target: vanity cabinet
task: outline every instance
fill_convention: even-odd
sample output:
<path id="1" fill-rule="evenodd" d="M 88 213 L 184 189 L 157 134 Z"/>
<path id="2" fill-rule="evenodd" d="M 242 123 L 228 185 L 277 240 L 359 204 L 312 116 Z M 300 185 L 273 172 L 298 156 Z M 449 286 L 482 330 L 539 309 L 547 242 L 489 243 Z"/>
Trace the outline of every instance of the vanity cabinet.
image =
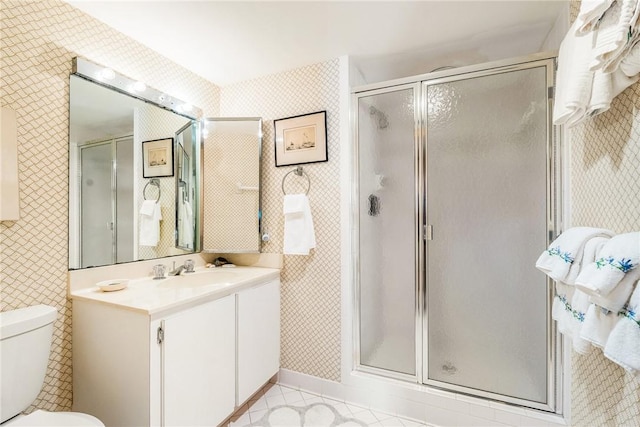
<path id="1" fill-rule="evenodd" d="M 216 426 L 235 410 L 235 396 L 230 391 L 235 389 L 235 296 L 231 295 L 221 299 L 198 306 L 162 320 L 160 328 L 161 341 L 162 405 L 162 426 Z"/>
<path id="2" fill-rule="evenodd" d="M 279 370 L 280 346 L 280 303 L 279 282 L 273 281 L 237 294 L 238 321 L 237 325 L 238 347 L 238 376 L 236 405 L 240 405 L 244 402 L 274 375 Z"/>
<path id="3" fill-rule="evenodd" d="M 191 302 L 186 306 L 176 306 L 152 313 L 89 299 L 73 298 L 73 410 L 91 414 L 102 420 L 106 426 L 217 426 L 279 371 L 280 335 L 280 281 L 272 279 Z"/>

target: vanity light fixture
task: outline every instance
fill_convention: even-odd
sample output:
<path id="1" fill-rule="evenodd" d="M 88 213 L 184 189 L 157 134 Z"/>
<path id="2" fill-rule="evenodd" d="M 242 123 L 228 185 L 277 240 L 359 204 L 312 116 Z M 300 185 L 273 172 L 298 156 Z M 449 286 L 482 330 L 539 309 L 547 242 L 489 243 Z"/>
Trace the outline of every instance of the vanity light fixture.
<path id="1" fill-rule="evenodd" d="M 116 76 L 116 74 L 112 69 L 108 68 L 105 68 L 101 70 L 99 74 L 100 78 L 104 79 L 105 80 L 114 80 Z"/>
<path id="2" fill-rule="evenodd" d="M 192 105 L 188 103 L 183 103 L 185 104 L 178 104 L 176 108 L 178 111 L 186 113 L 187 112 L 191 111 L 193 108 L 193 106 Z"/>
<path id="3" fill-rule="evenodd" d="M 146 84 L 140 81 L 134 83 L 133 88 L 134 91 L 138 92 L 142 92 L 146 91 L 147 87 Z"/>
<path id="4" fill-rule="evenodd" d="M 150 101 L 165 109 L 176 113 L 191 119 L 197 119 L 202 117 L 202 110 L 180 100 L 173 98 L 166 94 L 155 89 L 148 87 L 145 83 L 130 78 L 121 74 L 117 73 L 113 70 L 80 57 L 75 57 L 73 60 L 73 74 L 83 78 L 145 101 Z M 190 105 L 190 109 L 178 108 L 178 106 Z"/>
<path id="5" fill-rule="evenodd" d="M 140 93 L 145 91 L 147 87 L 143 82 L 138 81 L 127 86 L 127 91 L 131 93 Z"/>

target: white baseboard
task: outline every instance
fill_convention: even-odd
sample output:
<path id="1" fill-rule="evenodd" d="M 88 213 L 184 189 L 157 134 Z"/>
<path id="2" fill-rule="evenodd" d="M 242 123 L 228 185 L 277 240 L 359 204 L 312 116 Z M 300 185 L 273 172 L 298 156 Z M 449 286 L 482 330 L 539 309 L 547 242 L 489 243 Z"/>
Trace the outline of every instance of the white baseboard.
<path id="1" fill-rule="evenodd" d="M 440 426 L 458 426 L 463 425 L 486 426 L 542 426 L 547 427 L 569 425 L 562 416 L 450 392 L 444 391 L 421 385 L 403 384 L 398 381 L 375 378 L 365 374 L 353 373 L 350 379 L 353 384 L 348 385 L 281 368 L 277 380 L 283 386 L 305 391 L 328 398 L 400 417 L 407 418 L 423 423 Z"/>

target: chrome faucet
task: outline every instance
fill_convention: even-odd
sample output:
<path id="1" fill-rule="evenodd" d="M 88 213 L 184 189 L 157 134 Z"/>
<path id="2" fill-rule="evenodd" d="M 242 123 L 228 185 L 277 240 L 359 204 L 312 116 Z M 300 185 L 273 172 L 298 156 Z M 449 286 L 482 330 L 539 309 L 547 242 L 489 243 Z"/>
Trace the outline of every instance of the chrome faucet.
<path id="1" fill-rule="evenodd" d="M 177 276 L 181 274 L 185 269 L 185 267 L 184 265 L 180 265 L 180 266 L 176 268 L 175 265 L 175 260 L 173 263 L 173 269 L 167 274 L 170 276 Z"/>

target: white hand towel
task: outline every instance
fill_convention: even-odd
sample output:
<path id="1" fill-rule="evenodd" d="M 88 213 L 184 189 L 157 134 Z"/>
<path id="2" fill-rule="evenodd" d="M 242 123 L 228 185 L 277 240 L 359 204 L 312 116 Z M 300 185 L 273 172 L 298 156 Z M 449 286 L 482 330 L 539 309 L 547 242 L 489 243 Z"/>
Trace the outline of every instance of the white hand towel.
<path id="1" fill-rule="evenodd" d="M 620 69 L 625 75 L 630 76 L 636 76 L 640 71 L 640 39 L 636 39 L 634 44 L 630 48 L 628 52 L 620 62 Z"/>
<path id="2" fill-rule="evenodd" d="M 293 255 L 308 255 L 311 248 L 315 248 L 316 244 L 313 222 L 310 207 L 309 200 L 305 194 L 292 194 L 284 196 L 283 207 L 283 211 L 285 218 L 284 245 L 283 253 Z"/>
<path id="3" fill-rule="evenodd" d="M 613 232 L 605 229 L 586 227 L 575 227 L 567 230 L 558 237 L 540 256 L 536 262 L 536 267 L 555 280 L 564 282 L 570 275 L 570 270 L 575 260 L 581 260 L 583 253 L 585 244 L 591 239 L 595 237 L 608 237 L 613 236 Z M 581 268 L 578 263 L 575 268 Z M 576 275 L 574 271 L 572 275 Z"/>
<path id="4" fill-rule="evenodd" d="M 640 285 L 636 284 L 635 289 L 626 308 L 620 317 L 608 339 L 604 351 L 604 355 L 608 358 L 634 374 L 638 374 L 640 370 Z"/>
<path id="5" fill-rule="evenodd" d="M 162 218 L 160 204 L 152 200 L 145 200 L 140 210 L 139 231 L 139 240 L 138 244 L 142 246 L 155 246 L 158 244 L 160 237 L 160 221 Z M 147 214 L 150 212 L 151 210 L 151 214 Z"/>
<path id="6" fill-rule="evenodd" d="M 555 100 L 553 110 L 553 124 L 572 126 L 584 119 L 591 95 L 592 85 L 594 74 L 588 67 L 593 56 L 592 51 L 594 40 L 594 33 L 576 36 L 575 31 L 577 25 L 576 20 L 561 43 L 558 60 L 558 65 Z"/>
<path id="7" fill-rule="evenodd" d="M 598 21 L 609 8 L 614 1 L 615 0 L 582 0 L 579 13 L 576 19 L 577 25 L 576 34 L 579 35 L 586 33 L 592 30 Z"/>
<path id="8" fill-rule="evenodd" d="M 594 75 L 591 96 L 587 110 L 586 116 L 593 117 L 606 111 L 610 108 L 612 100 L 630 86 L 638 81 L 639 77 L 638 75 L 629 76 L 623 72 L 622 68 L 618 68 L 610 73 L 606 73 L 601 70 L 594 71 Z"/>
<path id="9" fill-rule="evenodd" d="M 552 308 L 552 318 L 557 321 L 557 327 L 559 332 L 571 338 L 572 335 L 570 319 L 573 315 L 571 304 L 575 290 L 575 286 L 568 285 L 562 282 L 556 281 L 556 295 L 553 301 Z"/>
<path id="10" fill-rule="evenodd" d="M 615 69 L 615 65 L 625 50 L 630 39 L 631 33 L 630 29 L 635 27 L 638 16 L 638 0 L 618 0 L 607 10 L 598 26 L 596 40 L 593 52 L 593 59 L 590 64 L 590 70 L 594 71 L 598 69 L 602 69 L 606 72 L 610 72 Z"/>
<path id="11" fill-rule="evenodd" d="M 581 338 L 600 348 L 604 348 L 610 334 L 618 320 L 618 311 L 613 312 L 603 309 L 595 304 L 590 304 L 590 305 L 585 316 L 585 320 L 580 331 Z"/>
<path id="12" fill-rule="evenodd" d="M 156 205 L 157 204 L 155 200 L 144 200 L 142 204 L 139 212 L 141 215 L 152 216 L 154 213 Z"/>
<path id="13" fill-rule="evenodd" d="M 180 213 L 178 229 L 179 229 L 179 242 L 181 246 L 189 248 L 194 248 L 194 241 L 193 212 L 189 202 L 181 201 L 180 204 Z"/>
<path id="14" fill-rule="evenodd" d="M 590 295 L 590 301 L 598 306 L 606 309 L 615 313 L 618 313 L 625 305 L 628 301 L 633 291 L 635 283 L 640 277 L 640 269 L 636 269 L 624 275 L 625 276 L 610 293 L 605 296 Z"/>
<path id="15" fill-rule="evenodd" d="M 186 246 L 193 248 L 194 244 L 194 237 L 193 214 L 193 210 L 189 202 L 185 201 L 183 204 L 184 210 L 184 214 L 183 218 L 182 227 L 183 240 Z"/>
<path id="16" fill-rule="evenodd" d="M 585 292 L 595 296 L 605 296 L 609 294 L 624 277 L 624 275 L 637 268 L 640 261 L 640 232 L 633 232 L 615 236 L 606 243 L 600 252 L 597 260 L 583 268 L 576 280 L 575 285 Z"/>
<path id="17" fill-rule="evenodd" d="M 592 263 L 596 260 L 596 257 L 604 246 L 610 239 L 609 237 L 605 237 L 597 236 L 599 237 L 594 237 L 586 241 L 582 254 L 579 258 L 574 261 L 564 282 L 569 285 L 574 285 L 577 278 L 583 267 Z"/>
<path id="18" fill-rule="evenodd" d="M 575 290 L 573 297 L 571 301 L 572 315 L 569 319 L 569 328 L 571 332 L 573 347 L 575 351 L 581 354 L 588 354 L 592 348 L 590 342 L 581 337 L 581 332 L 587 311 L 590 304 L 588 295 L 576 289 Z"/>

